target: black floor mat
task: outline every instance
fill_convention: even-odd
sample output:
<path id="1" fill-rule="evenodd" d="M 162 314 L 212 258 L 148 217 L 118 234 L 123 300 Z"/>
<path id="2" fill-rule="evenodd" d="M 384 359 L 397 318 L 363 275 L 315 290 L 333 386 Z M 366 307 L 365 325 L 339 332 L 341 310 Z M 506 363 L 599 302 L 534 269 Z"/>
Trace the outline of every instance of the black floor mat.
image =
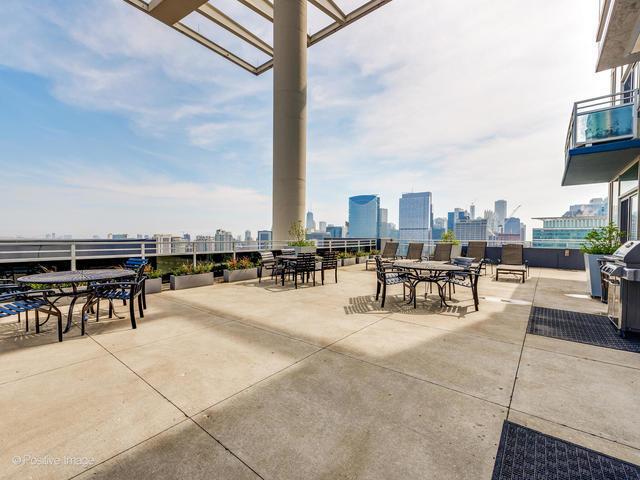
<path id="1" fill-rule="evenodd" d="M 609 348 L 640 353 L 640 339 L 636 336 L 620 337 L 616 329 L 606 316 L 540 307 L 532 307 L 530 315 L 527 333 Z"/>
<path id="2" fill-rule="evenodd" d="M 492 480 L 640 480 L 640 466 L 631 464 L 577 445 L 510 422 L 505 420 L 496 459 Z"/>

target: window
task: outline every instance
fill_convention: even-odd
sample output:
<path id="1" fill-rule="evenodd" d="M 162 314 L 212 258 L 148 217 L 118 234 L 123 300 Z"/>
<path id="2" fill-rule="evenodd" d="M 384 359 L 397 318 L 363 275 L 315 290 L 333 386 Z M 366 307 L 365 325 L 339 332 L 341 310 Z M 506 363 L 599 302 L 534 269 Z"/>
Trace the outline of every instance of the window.
<path id="1" fill-rule="evenodd" d="M 635 195 L 630 198 L 629 205 L 629 230 L 627 236 L 629 240 L 638 240 L 638 197 L 639 196 Z"/>
<path id="2" fill-rule="evenodd" d="M 626 171 L 620 176 L 619 187 L 619 194 L 621 195 L 629 192 L 634 189 L 638 187 L 638 162 Z"/>

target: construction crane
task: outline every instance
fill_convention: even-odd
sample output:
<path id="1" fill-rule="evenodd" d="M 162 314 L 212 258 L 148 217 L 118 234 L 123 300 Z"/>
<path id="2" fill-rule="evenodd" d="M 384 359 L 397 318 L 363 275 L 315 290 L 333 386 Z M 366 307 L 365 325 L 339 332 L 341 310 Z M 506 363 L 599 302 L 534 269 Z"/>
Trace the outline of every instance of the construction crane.
<path id="1" fill-rule="evenodd" d="M 521 204 L 519 205 L 513 209 L 511 213 L 507 218 L 513 218 L 516 212 L 520 209 L 522 205 Z"/>

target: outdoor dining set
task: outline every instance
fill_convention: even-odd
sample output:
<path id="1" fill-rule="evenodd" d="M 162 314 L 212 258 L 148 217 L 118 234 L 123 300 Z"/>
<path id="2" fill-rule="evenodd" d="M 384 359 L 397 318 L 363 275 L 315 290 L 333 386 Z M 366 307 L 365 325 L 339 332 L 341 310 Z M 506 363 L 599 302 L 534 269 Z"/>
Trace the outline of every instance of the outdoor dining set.
<path id="1" fill-rule="evenodd" d="M 324 251 L 320 256 L 315 253 L 296 252 L 294 248 L 283 248 L 278 256 L 269 251 L 265 252 L 260 252 L 261 260 L 258 270 L 259 283 L 265 274 L 268 274 L 273 280 L 280 281 L 283 287 L 286 279 L 293 281 L 296 290 L 298 287 L 298 282 L 307 282 L 312 281 L 314 286 L 316 285 L 316 272 L 320 273 L 322 286 L 324 284 L 326 271 L 333 271 L 334 275 L 334 281 L 338 283 L 338 263 L 337 252 L 334 250 Z"/>
<path id="2" fill-rule="evenodd" d="M 19 277 L 16 282 L 4 279 L 0 284 L 0 318 L 17 316 L 20 323 L 24 317 L 25 331 L 29 331 L 29 313 L 33 312 L 35 319 L 35 332 L 39 333 L 42 326 L 52 318 L 56 318 L 58 339 L 61 343 L 64 334 L 68 332 L 73 324 L 74 310 L 78 301 L 83 301 L 79 317 L 81 334 L 85 334 L 85 326 L 90 314 L 94 314 L 96 321 L 99 321 L 100 309 L 100 301 L 107 302 L 109 319 L 114 315 L 114 301 L 121 301 L 129 306 L 130 319 L 132 328 L 136 329 L 136 308 L 140 318 L 144 317 L 146 306 L 145 283 L 145 268 L 148 264 L 148 259 L 132 258 L 127 260 L 122 268 L 63 271 L 59 272 L 53 271 Z M 62 305 L 64 299 L 69 300 L 66 324 L 63 330 L 63 320 Z"/>
<path id="3" fill-rule="evenodd" d="M 408 298 L 407 303 L 412 303 L 415 309 L 417 305 L 417 288 L 420 283 L 428 285 L 431 293 L 436 286 L 441 308 L 450 306 L 447 302 L 447 292 L 450 301 L 456 286 L 471 289 L 475 311 L 479 309 L 478 281 L 488 265 L 495 264 L 486 258 L 487 241 L 470 241 L 465 256 L 451 257 L 452 244 L 447 242 L 437 243 L 433 255 L 424 255 L 424 243 L 409 243 L 406 255 L 402 256 L 398 254 L 399 244 L 395 242 L 387 242 L 382 253 L 367 263 L 367 270 L 370 262 L 375 264 L 377 281 L 376 300 L 381 297 L 381 308 L 385 306 L 387 287 L 394 285 L 403 285 L 403 298 Z M 515 275 L 524 283 L 529 273 L 528 262 L 523 259 L 523 248 L 520 243 L 502 246 L 501 258 L 495 265 L 495 279 L 499 280 L 499 273 Z"/>

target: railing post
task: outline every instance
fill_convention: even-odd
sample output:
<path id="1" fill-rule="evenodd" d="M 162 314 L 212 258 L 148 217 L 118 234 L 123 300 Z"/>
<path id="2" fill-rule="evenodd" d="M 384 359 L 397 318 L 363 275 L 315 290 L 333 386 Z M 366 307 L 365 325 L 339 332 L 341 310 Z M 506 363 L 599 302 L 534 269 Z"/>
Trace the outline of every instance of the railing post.
<path id="1" fill-rule="evenodd" d="M 193 267 L 195 268 L 197 264 L 197 254 L 196 249 L 193 249 L 192 253 L 192 257 Z"/>
<path id="2" fill-rule="evenodd" d="M 235 240 L 233 241 L 232 242 L 232 253 L 233 259 L 235 262 L 236 258 L 236 244 Z"/>
<path id="3" fill-rule="evenodd" d="M 140 253 L 142 259 L 145 259 L 145 244 L 144 240 L 141 244 Z"/>
<path id="4" fill-rule="evenodd" d="M 74 271 L 76 270 L 76 245 L 75 243 L 71 243 L 70 248 L 71 266 L 71 270 Z"/>
<path id="5" fill-rule="evenodd" d="M 361 250 L 361 241 L 362 240 L 358 239 L 357 244 L 357 251 L 360 252 Z"/>

